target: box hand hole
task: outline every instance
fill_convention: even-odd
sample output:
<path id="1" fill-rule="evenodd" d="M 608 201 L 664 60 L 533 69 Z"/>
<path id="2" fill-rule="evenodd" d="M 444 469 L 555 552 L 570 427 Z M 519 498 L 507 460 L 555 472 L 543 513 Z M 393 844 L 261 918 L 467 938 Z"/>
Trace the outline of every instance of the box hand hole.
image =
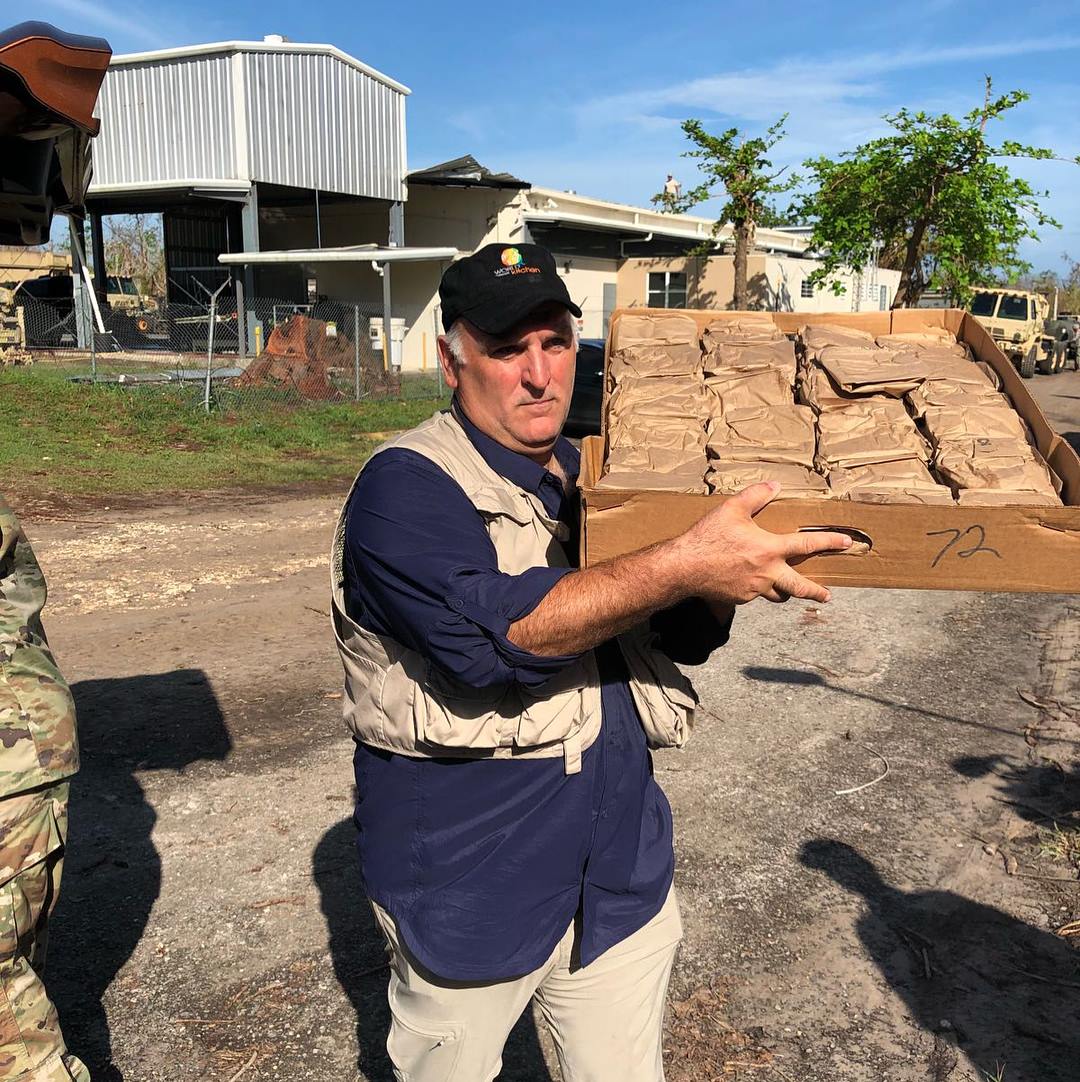
<path id="1" fill-rule="evenodd" d="M 849 526 L 829 525 L 822 525 L 818 526 L 805 526 L 800 528 L 798 532 L 831 532 L 844 534 L 852 538 L 852 544 L 848 549 L 838 552 L 819 553 L 820 556 L 857 556 L 864 555 L 871 551 L 873 546 L 872 538 L 864 532 Z"/>

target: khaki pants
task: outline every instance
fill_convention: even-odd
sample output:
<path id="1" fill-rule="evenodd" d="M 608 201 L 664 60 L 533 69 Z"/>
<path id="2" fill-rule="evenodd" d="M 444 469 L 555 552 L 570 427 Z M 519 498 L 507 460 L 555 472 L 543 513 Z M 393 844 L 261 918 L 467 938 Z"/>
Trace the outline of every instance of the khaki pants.
<path id="1" fill-rule="evenodd" d="M 59 891 L 66 835 L 68 786 L 66 782 L 0 800 L 0 1009 L 0 1082 L 90 1082 L 86 1067 L 75 1057 L 68 1054 L 55 1009 L 42 982 L 49 918 Z"/>
<path id="2" fill-rule="evenodd" d="M 551 1030 L 565 1082 L 663 1082 L 662 1032 L 667 986 L 682 927 L 673 890 L 659 913 L 648 924 L 583 969 L 571 965 L 574 942 L 573 923 L 543 966 L 521 978 L 493 983 L 446 981 L 423 969 L 399 940 L 393 918 L 374 902 L 373 911 L 390 944 L 391 974 L 388 995 L 392 1019 L 387 1048 L 398 1082 L 491 1082 L 501 1070 L 503 1047 L 511 1030 L 533 996 Z"/>

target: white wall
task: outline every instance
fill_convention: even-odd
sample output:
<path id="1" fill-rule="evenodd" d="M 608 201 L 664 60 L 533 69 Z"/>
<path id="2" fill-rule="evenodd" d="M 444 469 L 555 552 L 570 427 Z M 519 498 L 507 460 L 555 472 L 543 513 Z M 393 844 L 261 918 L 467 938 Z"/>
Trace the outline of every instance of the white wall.
<path id="1" fill-rule="evenodd" d="M 844 292 L 838 296 L 829 288 L 816 288 L 812 297 L 803 297 L 802 292 L 803 283 L 819 265 L 816 260 L 791 257 L 768 256 L 765 261 L 765 272 L 772 297 L 772 307 L 777 310 L 803 312 L 835 312 L 884 310 L 890 308 L 900 280 L 900 272 L 878 268 L 870 268 L 860 276 L 844 273 L 837 275 L 844 287 Z"/>
<path id="2" fill-rule="evenodd" d="M 581 338 L 600 338 L 604 335 L 603 316 L 603 297 L 605 284 L 615 285 L 617 281 L 618 261 L 613 259 L 587 258 L 553 252 L 559 274 L 564 280 L 571 298 L 582 310 L 582 318 L 580 322 Z"/>

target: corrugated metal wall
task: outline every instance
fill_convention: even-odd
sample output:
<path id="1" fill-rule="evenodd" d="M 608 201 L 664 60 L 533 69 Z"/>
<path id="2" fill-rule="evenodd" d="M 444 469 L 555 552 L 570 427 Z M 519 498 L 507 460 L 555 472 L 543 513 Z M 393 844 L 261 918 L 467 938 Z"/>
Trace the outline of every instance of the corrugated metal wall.
<path id="1" fill-rule="evenodd" d="M 171 181 L 216 180 L 252 180 L 389 200 L 406 199 L 405 94 L 333 56 L 318 53 L 243 51 L 238 65 L 229 53 L 122 64 L 109 68 L 98 104 L 103 129 L 94 146 L 94 187 Z M 247 131 L 247 147 L 236 147 L 237 131 Z M 243 72 L 243 87 L 232 85 L 233 72 Z M 243 109 L 242 127 L 234 123 L 236 109 Z"/>
<path id="2" fill-rule="evenodd" d="M 93 145 L 95 185 L 134 184 L 174 180 L 241 179 L 237 173 L 229 56 L 224 54 L 112 67 L 108 71 L 100 94 L 97 113 L 102 119 L 101 132 Z"/>
<path id="3" fill-rule="evenodd" d="M 252 52 L 243 54 L 252 179 L 390 200 L 404 199 L 402 180 L 406 169 L 404 95 L 376 79 L 327 55 Z"/>

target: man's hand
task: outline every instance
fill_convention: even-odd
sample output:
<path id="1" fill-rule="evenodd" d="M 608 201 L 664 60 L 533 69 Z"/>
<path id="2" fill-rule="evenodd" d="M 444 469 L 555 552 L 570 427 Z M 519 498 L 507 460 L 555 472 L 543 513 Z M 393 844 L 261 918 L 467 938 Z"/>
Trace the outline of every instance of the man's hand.
<path id="1" fill-rule="evenodd" d="M 781 487 L 774 483 L 761 483 L 749 487 L 706 515 L 689 530 L 671 543 L 671 558 L 677 562 L 679 578 L 685 588 L 710 602 L 743 604 L 760 596 L 772 601 L 785 601 L 791 597 L 806 598 L 825 603 L 831 598 L 828 590 L 800 575 L 791 565 L 815 554 L 843 551 L 853 543 L 847 535 L 827 532 L 776 534 L 759 528 L 752 518 L 773 499 Z"/>
<path id="2" fill-rule="evenodd" d="M 775 602 L 797 597 L 828 602 L 829 591 L 798 574 L 789 564 L 821 552 L 842 551 L 851 545 L 851 538 L 839 533 L 801 533 L 778 535 L 759 528 L 751 519 L 779 492 L 779 484 L 757 484 L 732 497 L 679 537 L 563 577 L 529 615 L 511 625 L 507 635 L 511 642 L 535 654 L 551 656 L 581 652 L 611 638 L 654 613 L 695 595 L 704 598 L 719 616 L 727 606 L 745 603 L 759 596 Z"/>

